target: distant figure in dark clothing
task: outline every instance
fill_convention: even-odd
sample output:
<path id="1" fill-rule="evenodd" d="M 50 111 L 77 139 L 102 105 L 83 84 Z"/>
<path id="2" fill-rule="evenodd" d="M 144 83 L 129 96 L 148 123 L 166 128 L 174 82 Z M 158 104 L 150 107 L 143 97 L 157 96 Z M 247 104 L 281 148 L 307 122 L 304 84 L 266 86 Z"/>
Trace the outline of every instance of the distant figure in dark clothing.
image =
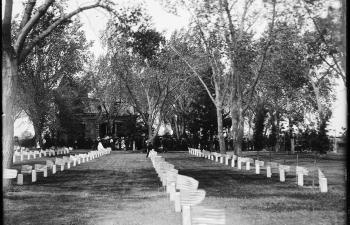
<path id="1" fill-rule="evenodd" d="M 147 151 L 146 158 L 148 158 L 149 154 L 150 150 L 151 152 L 152 146 L 152 145 L 150 141 L 148 140 L 146 140 L 146 145 Z"/>

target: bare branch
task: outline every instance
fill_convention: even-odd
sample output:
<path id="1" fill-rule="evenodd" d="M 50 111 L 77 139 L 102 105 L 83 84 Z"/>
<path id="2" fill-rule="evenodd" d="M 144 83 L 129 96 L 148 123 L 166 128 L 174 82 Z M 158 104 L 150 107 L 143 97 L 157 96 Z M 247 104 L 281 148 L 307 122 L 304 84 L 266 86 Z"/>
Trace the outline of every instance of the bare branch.
<path id="1" fill-rule="evenodd" d="M 26 2 L 26 8 L 25 6 L 24 12 L 20 25 L 19 29 L 21 30 L 27 23 L 30 20 L 31 16 L 33 10 L 35 5 L 36 5 L 36 0 L 28 0 L 27 4 Z"/>
<path id="2" fill-rule="evenodd" d="M 20 54 L 22 47 L 25 41 L 27 36 L 35 25 L 37 24 L 40 19 L 47 11 L 49 7 L 53 4 L 54 0 L 46 0 L 38 9 L 37 11 L 24 26 L 20 31 L 14 44 L 15 53 Z"/>
<path id="3" fill-rule="evenodd" d="M 269 40 L 264 50 L 261 62 L 260 63 L 258 70 L 256 73 L 252 86 L 251 85 L 250 90 L 248 93 L 248 100 L 246 105 L 243 109 L 243 113 L 247 110 L 247 106 L 252 100 L 253 94 L 256 86 L 259 80 L 262 73 L 262 72 L 267 55 L 267 52 L 270 46 L 271 46 L 273 35 L 273 30 L 275 21 L 276 11 L 276 0 L 273 0 L 273 11 L 271 24 L 269 32 Z"/>
<path id="4" fill-rule="evenodd" d="M 318 33 L 319 34 L 322 41 L 326 46 L 328 51 L 330 50 L 329 44 L 326 40 L 319 27 L 317 23 L 313 17 L 311 15 L 311 11 L 309 7 L 308 7 L 306 2 L 303 0 L 305 4 L 304 4 L 310 18 L 313 22 Z M 332 56 L 333 61 L 335 64 L 337 68 L 338 73 L 342 78 L 344 82 L 346 81 L 346 77 L 343 72 L 339 65 L 337 60 L 334 55 L 330 53 L 331 58 Z"/>
<path id="5" fill-rule="evenodd" d="M 205 83 L 202 78 L 193 67 L 189 64 L 187 60 L 185 60 L 183 56 L 171 45 L 170 46 L 171 48 L 180 58 L 192 71 L 197 77 L 200 81 L 207 92 L 210 98 L 215 105 L 215 100 L 210 92 L 209 88 L 208 87 Z"/>
<path id="6" fill-rule="evenodd" d="M 59 19 L 52 24 L 45 30 L 33 39 L 33 41 L 29 44 L 21 51 L 21 47 L 23 44 L 27 35 L 40 18 L 47 10 L 54 0 L 48 0 L 40 7 L 39 7 L 38 11 L 28 22 L 22 30 L 19 35 L 15 44 L 15 49 L 19 57 L 19 63 L 28 55 L 35 45 L 37 45 L 41 40 L 47 36 L 59 25 L 63 22 L 72 17 L 83 11 L 94 8 L 99 7 L 103 8 L 107 10 L 112 11 L 110 7 L 100 4 L 101 0 L 99 0 L 95 3 L 84 7 L 79 7 L 75 10 L 67 14 L 61 15 L 60 19 Z"/>

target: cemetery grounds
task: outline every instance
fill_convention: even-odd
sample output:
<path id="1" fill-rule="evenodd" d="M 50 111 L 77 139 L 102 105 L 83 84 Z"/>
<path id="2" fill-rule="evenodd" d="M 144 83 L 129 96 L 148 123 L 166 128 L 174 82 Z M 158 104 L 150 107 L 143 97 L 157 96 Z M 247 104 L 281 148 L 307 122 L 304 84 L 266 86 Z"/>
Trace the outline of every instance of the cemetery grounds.
<path id="1" fill-rule="evenodd" d="M 150 159 L 146 159 L 144 153 L 113 152 L 100 158 L 44 178 L 40 176 L 35 184 L 26 184 L 26 180 L 24 186 L 11 185 L 9 189 L 3 192 L 3 224 L 91 224 L 136 225 L 140 224 L 157 225 L 181 225 L 181 215 L 174 212 L 174 206 L 167 196 L 151 163 Z M 286 174 L 286 183 L 279 182 L 278 174 L 274 171 L 272 178 L 266 178 L 266 171 L 262 169 L 261 174 L 254 174 L 254 169 L 247 171 L 234 168 L 206 159 L 190 155 L 186 152 L 171 152 L 159 154 L 169 162 L 175 165 L 180 174 L 191 176 L 199 181 L 199 188 L 206 190 L 206 197 L 200 205 L 213 207 L 224 208 L 226 213 L 226 224 L 257 224 L 261 225 L 300 224 L 346 224 L 346 204 L 345 181 L 346 172 L 345 157 L 326 157 L 317 159 L 316 166 L 321 168 L 328 180 L 328 193 L 320 193 L 317 182 L 317 174 L 312 172 L 304 178 L 304 187 L 297 187 L 295 174 Z M 259 153 L 259 160 L 279 162 L 288 165 L 296 165 L 296 155 L 276 154 Z M 315 166 L 313 155 L 298 155 L 298 165 L 311 169 Z M 15 163 L 14 167 L 19 169 L 22 164 L 44 163 L 49 156 L 24 162 Z M 257 158 L 256 153 L 246 153 L 248 157 Z M 313 177 L 315 182 L 312 189 Z M 78 151 L 74 149 L 73 154 Z"/>

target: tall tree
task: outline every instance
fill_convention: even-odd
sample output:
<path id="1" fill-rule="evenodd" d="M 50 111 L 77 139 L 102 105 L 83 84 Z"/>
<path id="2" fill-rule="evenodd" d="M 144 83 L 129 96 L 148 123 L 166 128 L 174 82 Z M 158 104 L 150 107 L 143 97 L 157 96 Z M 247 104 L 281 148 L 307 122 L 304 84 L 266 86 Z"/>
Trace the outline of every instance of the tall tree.
<path id="1" fill-rule="evenodd" d="M 112 12 L 116 12 L 112 9 L 112 3 L 108 0 L 98 0 L 91 4 L 79 7 L 71 12 L 67 13 L 65 7 L 61 4 L 54 0 L 45 0 L 41 5 L 37 6 L 37 0 L 31 0 L 26 2 L 18 31 L 12 43 L 11 36 L 13 32 L 12 22 L 13 0 L 6 0 L 4 8 L 4 15 L 2 21 L 2 75 L 3 87 L 2 104 L 3 108 L 2 127 L 3 168 L 10 168 L 12 163 L 13 147 L 13 127 L 14 121 L 13 116 L 14 96 L 17 85 L 18 73 L 18 66 L 22 64 L 32 50 L 36 46 L 52 33 L 57 27 L 76 15 L 86 10 L 99 7 Z M 58 17 L 44 30 L 37 34 L 32 38 L 28 38 L 28 36 L 43 18 L 50 8 L 55 8 L 60 12 Z M 2 185 L 7 186 L 6 182 Z"/>
<path id="2" fill-rule="evenodd" d="M 36 142 L 42 146 L 42 132 L 49 122 L 49 113 L 54 103 L 54 91 L 57 87 L 61 79 L 65 77 L 72 76 L 83 69 L 83 66 L 86 62 L 87 50 L 89 46 L 86 42 L 84 32 L 80 30 L 81 25 L 78 20 L 73 23 L 66 26 L 62 24 L 54 31 L 52 35 L 43 40 L 39 45 L 35 46 L 29 55 L 19 67 L 18 87 L 20 104 L 33 123 L 35 132 Z M 52 21 L 54 14 L 49 12 L 38 24 L 36 28 L 29 34 L 29 38 L 46 28 Z"/>

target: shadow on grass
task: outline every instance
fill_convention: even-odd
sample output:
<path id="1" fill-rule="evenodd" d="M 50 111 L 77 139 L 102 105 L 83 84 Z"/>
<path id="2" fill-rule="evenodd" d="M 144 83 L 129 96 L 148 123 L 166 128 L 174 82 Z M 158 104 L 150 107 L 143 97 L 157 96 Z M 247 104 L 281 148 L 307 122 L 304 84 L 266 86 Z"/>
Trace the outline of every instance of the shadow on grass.
<path id="1" fill-rule="evenodd" d="M 41 173 L 38 173 L 38 178 L 37 182 L 30 184 L 30 175 L 25 176 L 25 185 L 30 189 L 31 185 L 35 190 L 39 186 L 46 187 L 46 188 L 50 187 L 57 191 L 85 191 L 101 193 L 108 191 L 108 193 L 127 193 L 132 189 L 144 191 L 157 189 L 160 185 L 159 180 L 153 168 L 148 169 L 145 168 L 139 169 L 128 172 L 124 171 L 108 170 L 97 170 L 93 169 L 75 170 L 66 170 L 44 178 Z M 8 191 L 16 191 L 15 189 L 21 188 L 14 186 Z"/>

